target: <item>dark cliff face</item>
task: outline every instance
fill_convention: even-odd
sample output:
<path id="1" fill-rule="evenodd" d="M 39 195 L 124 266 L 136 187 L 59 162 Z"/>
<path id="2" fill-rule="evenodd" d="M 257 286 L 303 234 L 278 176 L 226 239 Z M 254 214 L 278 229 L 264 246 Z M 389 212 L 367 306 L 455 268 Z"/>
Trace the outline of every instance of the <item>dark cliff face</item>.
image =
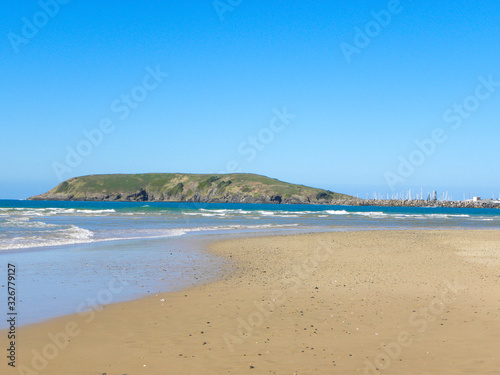
<path id="1" fill-rule="evenodd" d="M 167 197 L 150 193 L 145 190 L 141 190 L 133 194 L 126 195 L 118 193 L 114 194 L 87 195 L 83 196 L 76 196 L 72 194 L 44 194 L 28 198 L 31 200 L 47 200 L 70 201 L 118 201 L 141 202 L 185 202 L 208 203 L 246 203 L 269 204 L 331 204 L 338 201 L 313 201 L 308 197 L 300 197 L 300 196 L 285 198 L 279 195 L 270 195 L 254 196 L 246 194 L 226 194 L 222 196 L 215 196 L 211 197 L 207 194 L 198 194 L 188 197 L 180 195 Z M 337 202 L 343 202 L 342 200 Z"/>

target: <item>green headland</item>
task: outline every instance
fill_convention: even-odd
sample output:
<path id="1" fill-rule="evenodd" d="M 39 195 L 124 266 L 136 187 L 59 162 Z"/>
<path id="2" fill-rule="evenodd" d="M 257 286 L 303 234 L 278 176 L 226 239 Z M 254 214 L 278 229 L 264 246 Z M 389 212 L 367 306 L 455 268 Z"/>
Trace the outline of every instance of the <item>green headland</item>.
<path id="1" fill-rule="evenodd" d="M 157 173 L 153 174 L 124 174 L 92 175 L 68 179 L 46 193 L 28 198 L 32 200 L 61 200 L 84 201 L 148 201 L 181 202 L 233 203 L 320 204 L 334 204 L 353 199 L 353 197 L 326 190 L 288 183 L 260 175 L 252 174 L 191 174 L 169 173 Z"/>

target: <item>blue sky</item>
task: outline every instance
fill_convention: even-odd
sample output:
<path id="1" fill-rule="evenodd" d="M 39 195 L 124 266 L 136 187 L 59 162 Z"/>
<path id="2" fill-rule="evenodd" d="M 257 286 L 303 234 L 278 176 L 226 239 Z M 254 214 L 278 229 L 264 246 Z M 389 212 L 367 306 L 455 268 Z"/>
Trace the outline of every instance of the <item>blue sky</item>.
<path id="1" fill-rule="evenodd" d="M 461 200 L 464 193 L 489 197 L 500 194 L 499 154 L 500 124 L 500 6 L 496 0 L 474 2 L 459 0 L 449 4 L 433 1 L 322 1 L 311 3 L 300 1 L 194 1 L 104 2 L 44 0 L 1 2 L 0 121 L 3 135 L 0 139 L 0 198 L 22 198 L 43 192 L 67 178 L 87 174 L 165 172 L 207 173 L 238 171 L 268 175 L 289 182 L 300 183 L 364 197 L 374 192 L 390 194 L 410 189 L 448 191 Z M 94 135 L 93 144 L 83 133 Z"/>

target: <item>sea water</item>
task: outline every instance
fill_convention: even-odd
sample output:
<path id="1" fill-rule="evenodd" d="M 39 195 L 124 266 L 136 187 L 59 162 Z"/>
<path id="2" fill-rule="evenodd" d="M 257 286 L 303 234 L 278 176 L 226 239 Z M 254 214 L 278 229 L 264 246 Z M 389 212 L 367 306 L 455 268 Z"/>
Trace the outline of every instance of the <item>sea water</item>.
<path id="1" fill-rule="evenodd" d="M 347 230 L 388 229 L 500 229 L 500 209 L 482 209 L 376 207 L 301 205 L 232 204 L 132 202 L 73 202 L 0 200 L 0 295 L 7 310 L 7 267 L 9 263 L 16 266 L 16 288 L 18 325 L 32 323 L 58 316 L 95 309 L 99 305 L 132 299 L 156 293 L 179 290 L 188 286 L 214 279 L 223 267 L 225 261 L 203 251 L 207 240 L 241 236 Z M 6 319 L 0 319 L 0 328 L 7 328 Z"/>

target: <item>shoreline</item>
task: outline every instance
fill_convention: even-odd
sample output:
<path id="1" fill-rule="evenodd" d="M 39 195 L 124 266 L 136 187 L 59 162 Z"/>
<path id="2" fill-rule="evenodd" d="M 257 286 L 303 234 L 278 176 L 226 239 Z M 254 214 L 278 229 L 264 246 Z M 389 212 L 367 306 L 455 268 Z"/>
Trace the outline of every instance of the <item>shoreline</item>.
<path id="1" fill-rule="evenodd" d="M 42 247 L 0 252 L 0 261 L 5 264 L 10 263 L 15 265 L 18 269 L 17 281 L 19 285 L 18 297 L 21 301 L 18 306 L 19 314 L 17 326 L 21 328 L 33 324 L 43 323 L 57 318 L 71 315 L 95 305 L 106 305 L 135 300 L 159 293 L 176 292 L 192 286 L 216 280 L 226 260 L 208 253 L 204 250 L 207 238 L 181 237 L 126 239 L 115 242 L 99 241 L 88 243 Z M 9 326 L 4 319 L 0 323 L 0 331 Z M 6 284 L 0 283 L 2 293 L 6 293 Z M 105 291 L 112 288 L 111 295 Z"/>
<path id="2" fill-rule="evenodd" d="M 145 200 L 123 199 L 110 199 L 90 198 L 83 200 L 80 198 L 74 199 L 70 199 L 58 196 L 53 198 L 45 197 L 42 199 L 35 196 L 24 199 L 27 201 L 44 201 L 48 202 L 52 201 L 69 202 L 108 202 L 141 203 L 188 203 L 211 204 L 269 204 L 278 206 L 282 205 L 286 206 L 301 205 L 324 206 L 343 206 L 362 207 L 369 206 L 378 207 L 441 208 L 496 209 L 500 209 L 500 201 L 496 201 L 489 199 L 475 201 L 471 200 L 461 201 L 444 200 L 432 201 L 417 199 L 367 199 L 355 198 L 335 200 L 327 202 L 294 202 L 290 203 L 265 200 L 252 202 L 246 202 L 216 199 L 203 201 L 193 200 Z"/>
<path id="3" fill-rule="evenodd" d="M 375 363 L 378 355 L 385 353 L 381 343 L 401 352 L 396 359 L 387 354 L 385 373 L 475 373 L 485 373 L 499 363 L 498 355 L 491 350 L 500 342 L 498 334 L 499 311 L 494 296 L 500 292 L 493 265 L 498 265 L 500 232 L 488 230 L 389 230 L 283 235 L 226 240 L 209 245 L 209 252 L 232 261 L 221 279 L 179 291 L 108 305 L 93 314 L 71 315 L 19 328 L 18 358 L 25 358 L 20 364 L 32 368 L 33 350 L 40 354 L 39 363 L 42 374 L 160 374 L 167 367 L 173 373 L 355 373 L 372 373 L 367 363 Z M 460 292 L 456 295 L 444 294 L 445 309 L 427 321 L 425 330 L 420 333 L 426 320 L 420 315 L 409 324 L 410 317 L 423 306 L 437 309 L 437 304 L 429 305 L 435 296 L 454 288 Z M 58 352 L 52 360 L 43 354 L 50 354 L 51 344 Z M 59 349 L 52 344 L 50 333 L 60 345 Z M 7 333 L 0 331 L 2 345 Z"/>
<path id="4" fill-rule="evenodd" d="M 424 228 L 395 228 L 388 227 L 384 228 L 323 228 L 316 230 L 294 230 L 295 233 L 278 232 L 265 234 L 256 232 L 247 233 L 217 234 L 202 234 L 201 238 L 177 237 L 129 239 L 124 239 L 113 241 L 117 247 L 123 247 L 135 242 L 152 245 L 156 243 L 165 245 L 165 240 L 181 240 L 186 239 L 186 245 L 194 246 L 196 250 L 189 251 L 208 256 L 213 264 L 210 272 L 205 271 L 192 274 L 194 279 L 188 282 L 185 278 L 181 284 L 170 285 L 162 290 L 141 293 L 136 290 L 133 294 L 118 295 L 115 300 L 101 304 L 104 306 L 139 300 L 150 296 L 174 292 L 180 292 L 184 290 L 220 280 L 225 273 L 221 270 L 227 268 L 228 259 L 221 257 L 210 251 L 208 249 L 220 242 L 235 240 L 239 239 L 258 238 L 262 239 L 300 235 L 335 233 L 377 232 L 382 231 L 397 232 L 444 231 L 495 231 L 499 229 L 491 228 L 474 228 L 468 229 L 443 227 L 434 229 Z M 65 250 L 68 245 L 53 246 L 8 250 L 2 251 L 0 255 L 10 255 L 33 253 L 39 253 L 52 250 Z M 73 315 L 77 313 L 76 305 L 66 312 L 34 320 L 30 319 L 27 323 L 18 324 L 18 328 L 48 322 L 54 319 Z M 72 249 L 104 246 L 108 241 L 97 241 L 90 243 L 73 244 Z M 114 274 L 114 278 L 118 283 L 122 279 L 119 274 Z M 86 293 L 85 295 L 93 296 L 97 293 Z M 131 288 L 127 281 L 123 281 L 127 287 Z M 0 331 L 8 327 L 0 325 Z"/>

